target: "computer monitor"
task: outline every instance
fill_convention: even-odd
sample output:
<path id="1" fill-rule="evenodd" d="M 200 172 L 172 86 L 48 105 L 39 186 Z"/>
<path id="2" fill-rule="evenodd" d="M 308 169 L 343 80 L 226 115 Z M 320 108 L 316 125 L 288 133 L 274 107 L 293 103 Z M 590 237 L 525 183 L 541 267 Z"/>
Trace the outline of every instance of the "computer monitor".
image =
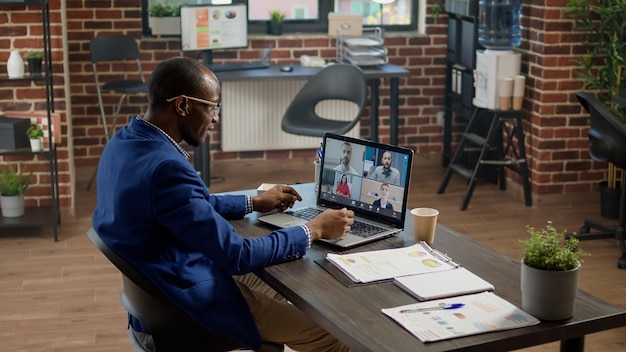
<path id="1" fill-rule="evenodd" d="M 244 48 L 248 46 L 247 34 L 248 16 L 246 4 L 233 4 L 231 5 L 185 5 L 181 6 L 180 16 L 181 22 L 181 47 L 183 51 L 201 51 L 204 64 L 208 66 L 212 64 L 212 50 L 217 49 L 221 49 Z"/>

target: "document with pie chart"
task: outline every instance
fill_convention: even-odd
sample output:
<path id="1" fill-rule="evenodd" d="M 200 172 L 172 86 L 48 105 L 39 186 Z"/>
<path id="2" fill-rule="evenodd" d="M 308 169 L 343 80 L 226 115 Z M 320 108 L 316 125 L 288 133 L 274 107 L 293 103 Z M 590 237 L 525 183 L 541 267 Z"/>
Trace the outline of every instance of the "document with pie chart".
<path id="1" fill-rule="evenodd" d="M 366 283 L 392 279 L 397 277 L 410 275 L 434 273 L 451 270 L 459 267 L 459 265 L 445 255 L 433 249 L 426 242 L 420 242 L 411 246 L 399 248 L 344 254 L 340 254 L 328 253 L 326 259 L 346 275 L 354 282 L 359 283 Z"/>

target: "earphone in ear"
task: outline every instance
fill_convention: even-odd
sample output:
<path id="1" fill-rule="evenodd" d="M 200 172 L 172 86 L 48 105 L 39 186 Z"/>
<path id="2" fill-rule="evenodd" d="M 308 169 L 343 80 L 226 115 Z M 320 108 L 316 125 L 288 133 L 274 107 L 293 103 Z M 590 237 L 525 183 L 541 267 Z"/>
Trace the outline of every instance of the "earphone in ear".
<path id="1" fill-rule="evenodd" d="M 182 102 L 179 106 L 179 107 L 187 116 L 189 113 L 185 105 L 186 104 L 182 104 Z"/>

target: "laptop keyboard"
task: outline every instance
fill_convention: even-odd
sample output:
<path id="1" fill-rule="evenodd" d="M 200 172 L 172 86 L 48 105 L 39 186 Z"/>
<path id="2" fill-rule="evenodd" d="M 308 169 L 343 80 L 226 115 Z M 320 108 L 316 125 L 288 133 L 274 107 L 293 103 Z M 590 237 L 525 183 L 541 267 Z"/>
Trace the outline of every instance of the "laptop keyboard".
<path id="1" fill-rule="evenodd" d="M 350 233 L 365 238 L 385 231 L 385 229 L 378 226 L 369 224 L 361 221 L 355 220 L 351 228 Z M 315 208 L 300 208 L 288 212 L 295 216 L 303 219 L 308 221 L 311 220 L 321 213 L 322 213 L 322 210 Z"/>

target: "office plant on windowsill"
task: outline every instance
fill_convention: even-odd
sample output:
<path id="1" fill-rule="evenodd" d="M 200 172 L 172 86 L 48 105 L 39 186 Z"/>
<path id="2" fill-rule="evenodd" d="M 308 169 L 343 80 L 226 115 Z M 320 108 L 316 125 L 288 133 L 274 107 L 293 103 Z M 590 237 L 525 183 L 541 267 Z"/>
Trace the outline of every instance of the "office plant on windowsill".
<path id="1" fill-rule="evenodd" d="M 152 35 L 180 35 L 180 11 L 181 3 L 174 1 L 160 1 L 155 3 L 148 8 L 149 20 L 149 24 Z"/>
<path id="2" fill-rule="evenodd" d="M 268 23 L 268 34 L 275 35 L 282 35 L 282 27 L 286 16 L 284 11 L 277 9 L 273 9 L 269 11 L 270 19 Z"/>

